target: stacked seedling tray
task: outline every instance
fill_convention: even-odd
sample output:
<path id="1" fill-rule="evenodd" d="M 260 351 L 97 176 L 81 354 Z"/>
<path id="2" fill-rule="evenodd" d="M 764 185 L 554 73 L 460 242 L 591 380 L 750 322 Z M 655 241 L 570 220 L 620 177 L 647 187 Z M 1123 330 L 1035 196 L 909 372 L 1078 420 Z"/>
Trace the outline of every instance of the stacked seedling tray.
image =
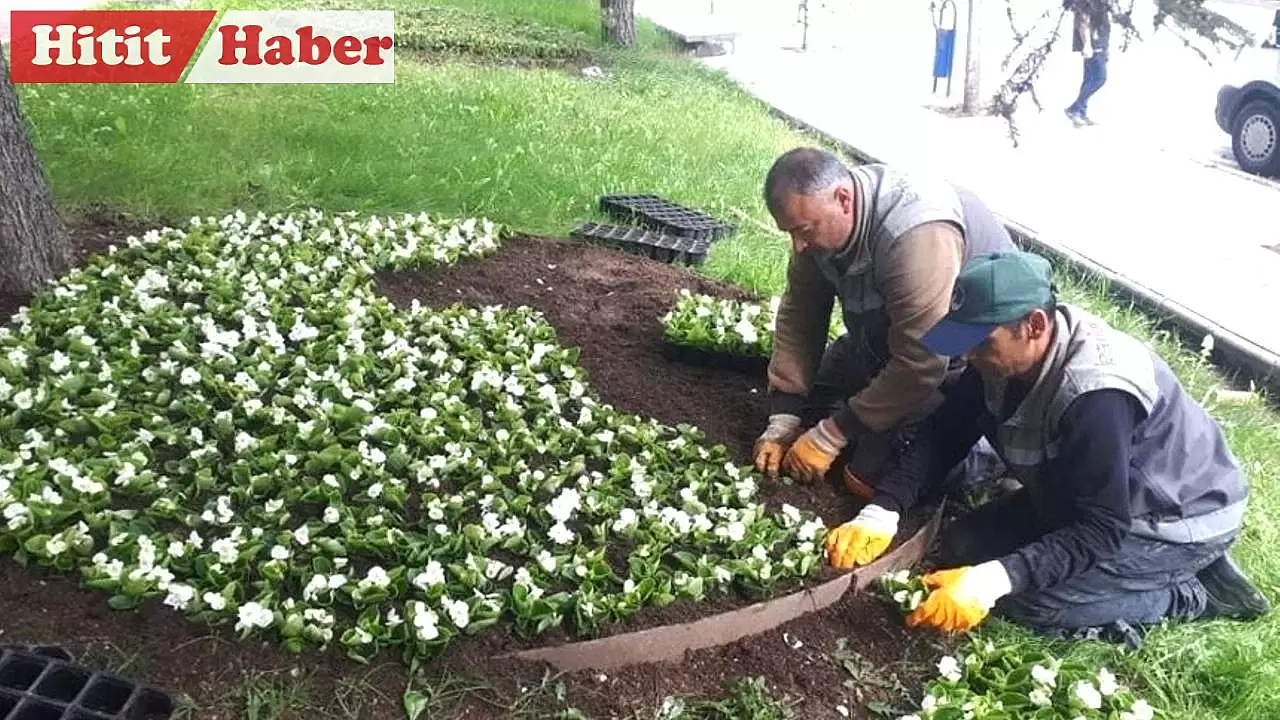
<path id="1" fill-rule="evenodd" d="M 666 263 L 681 263 L 699 266 L 704 262 L 711 243 L 734 232 L 736 228 L 700 211 L 677 205 L 655 195 L 607 195 L 600 198 L 600 207 L 602 211 L 630 225 L 623 225 L 587 222 L 581 224 L 571 232 L 572 236 L 643 256 Z"/>
<path id="2" fill-rule="evenodd" d="M 590 222 L 586 222 L 574 229 L 571 234 L 575 237 L 596 242 L 606 246 L 646 256 L 661 262 L 670 263 L 676 262 L 699 265 L 704 261 L 710 243 L 705 240 L 667 235 L 640 228 Z"/>
<path id="3" fill-rule="evenodd" d="M 45 652 L 39 649 L 7 646 L 0 655 L 0 720 L 167 720 L 174 713 L 174 703 L 170 696 L 158 690 L 107 674 L 90 670 L 68 660 L 66 653 Z"/>
<path id="4" fill-rule="evenodd" d="M 737 228 L 698 210 L 677 205 L 655 195 L 605 195 L 600 200 L 600 207 L 602 211 L 618 219 L 635 223 L 668 234 L 713 241 L 731 235 Z"/>

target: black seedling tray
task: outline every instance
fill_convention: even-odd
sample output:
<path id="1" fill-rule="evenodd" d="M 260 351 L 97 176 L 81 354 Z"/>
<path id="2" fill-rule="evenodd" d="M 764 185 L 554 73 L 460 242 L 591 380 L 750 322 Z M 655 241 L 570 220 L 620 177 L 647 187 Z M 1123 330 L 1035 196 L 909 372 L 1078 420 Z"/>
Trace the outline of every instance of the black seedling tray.
<path id="1" fill-rule="evenodd" d="M 685 263 L 697 266 L 703 264 L 710 244 L 706 240 L 666 235 L 641 228 L 586 222 L 571 230 L 571 236 L 596 242 L 628 252 L 641 255 L 666 263 Z"/>
<path id="2" fill-rule="evenodd" d="M 733 234 L 737 227 L 719 220 L 701 211 L 672 203 L 657 195 L 605 195 L 600 198 L 600 210 L 623 221 L 636 223 L 663 233 L 712 241 Z"/>
<path id="3" fill-rule="evenodd" d="M 167 720 L 174 713 L 174 702 L 170 696 L 160 691 L 114 676 L 90 670 L 77 664 L 36 652 L 27 651 L 9 646 L 0 655 L 0 720 Z"/>
<path id="4" fill-rule="evenodd" d="M 68 651 L 60 646 L 33 644 L 10 644 L 8 645 L 0 645 L 0 655 L 7 651 L 13 651 L 23 653 L 39 655 L 68 662 L 74 661 L 74 656 Z"/>
<path id="5" fill-rule="evenodd" d="M 664 356 L 674 361 L 763 376 L 767 371 L 770 359 L 766 356 L 738 354 L 674 343 L 664 339 L 663 348 Z"/>

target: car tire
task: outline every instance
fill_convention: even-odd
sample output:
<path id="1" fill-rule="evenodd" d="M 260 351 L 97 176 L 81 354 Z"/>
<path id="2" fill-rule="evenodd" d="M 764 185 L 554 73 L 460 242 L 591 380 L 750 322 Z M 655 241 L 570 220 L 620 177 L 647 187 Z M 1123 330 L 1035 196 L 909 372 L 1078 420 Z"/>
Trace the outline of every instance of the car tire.
<path id="1" fill-rule="evenodd" d="M 1236 113 L 1232 127 L 1232 148 L 1234 157 L 1242 170 L 1253 174 L 1269 176 L 1280 176 L 1280 104 L 1264 99 L 1248 102 Z"/>

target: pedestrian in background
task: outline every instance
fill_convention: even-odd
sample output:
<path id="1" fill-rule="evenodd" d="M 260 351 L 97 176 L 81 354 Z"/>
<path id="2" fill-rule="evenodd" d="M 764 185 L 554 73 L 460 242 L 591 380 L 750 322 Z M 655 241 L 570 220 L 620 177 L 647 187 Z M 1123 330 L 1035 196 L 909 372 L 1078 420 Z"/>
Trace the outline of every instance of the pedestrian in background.
<path id="1" fill-rule="evenodd" d="M 1083 58 L 1083 77 L 1078 97 L 1064 112 L 1076 127 L 1096 124 L 1088 115 L 1088 101 L 1107 82 L 1107 66 L 1110 29 L 1109 0 L 1064 0 L 1064 8 L 1073 12 L 1072 50 L 1081 54 Z"/>

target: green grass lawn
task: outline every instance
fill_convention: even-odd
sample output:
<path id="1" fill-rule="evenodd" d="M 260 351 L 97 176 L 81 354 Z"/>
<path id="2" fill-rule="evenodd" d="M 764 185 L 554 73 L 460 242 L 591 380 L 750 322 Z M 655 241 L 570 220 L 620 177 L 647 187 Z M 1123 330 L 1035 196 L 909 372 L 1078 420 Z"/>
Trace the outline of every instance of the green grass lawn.
<path id="1" fill-rule="evenodd" d="M 758 197 L 763 174 L 776 154 L 794 145 L 813 141 L 794 132 L 735 86 L 686 59 L 672 57 L 652 25 L 641 24 L 642 51 L 622 54 L 600 47 L 594 0 L 441 0 L 452 9 L 449 37 L 474 38 L 476 50 L 459 59 L 423 62 L 402 50 L 394 86 L 22 86 L 22 101 L 60 206 L 71 213 L 102 205 L 154 218 L 313 207 L 334 210 L 483 214 L 530 233 L 565 234 L 580 220 L 594 217 L 597 196 L 610 192 L 655 192 L 739 223 L 740 234 L 716 245 L 704 272 L 766 293 L 781 290 L 786 249 Z M 1141 653 L 1133 656 L 1090 644 L 1058 649 L 1124 670 L 1150 700 L 1179 718 L 1280 718 L 1280 618 L 1279 614 L 1256 624 L 1216 622 L 1156 630 Z M 1275 517 L 1280 504 L 1279 415 L 1261 403 L 1225 404 L 1215 399 L 1221 376 L 1134 311 L 1109 299 L 1105 289 L 1083 277 L 1063 278 L 1067 296 L 1158 345 L 1193 391 L 1221 419 L 1252 480 L 1252 505 L 1237 555 L 1273 600 L 1280 600 L 1280 557 L 1271 551 L 1280 539 Z M 555 48 L 582 48 L 613 75 L 605 80 L 586 78 L 573 68 L 519 69 L 484 62 L 486 42 L 495 37 Z M 993 623 L 981 632 L 999 641 L 1040 644 L 1020 631 Z M 408 10 L 421 3 L 382 1 L 371 5 Z M 523 32 L 521 22 L 542 24 L 546 34 Z M 251 7 L 262 3 L 236 0 L 224 6 Z M 306 6 L 299 1 L 269 6 Z"/>

